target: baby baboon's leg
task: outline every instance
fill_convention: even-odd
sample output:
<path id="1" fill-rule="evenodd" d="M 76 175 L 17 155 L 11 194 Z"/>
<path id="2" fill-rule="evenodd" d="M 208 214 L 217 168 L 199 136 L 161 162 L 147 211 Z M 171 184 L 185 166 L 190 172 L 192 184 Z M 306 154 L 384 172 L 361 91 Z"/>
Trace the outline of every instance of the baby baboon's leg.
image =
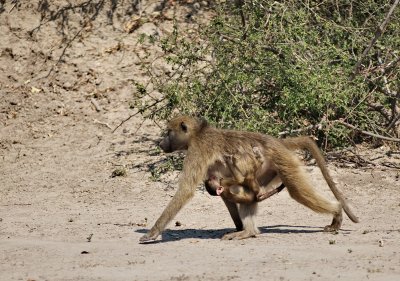
<path id="1" fill-rule="evenodd" d="M 237 205 L 238 204 L 228 201 L 226 198 L 222 197 L 221 197 L 223 200 L 226 206 L 227 207 L 232 219 L 233 220 L 236 227 L 236 230 L 239 231 L 243 230 L 243 223 L 241 219 Z"/>
<path id="2" fill-rule="evenodd" d="M 224 240 L 238 240 L 253 237 L 260 233 L 258 229 L 255 224 L 254 220 L 257 210 L 257 203 L 253 203 L 251 204 L 240 204 L 239 207 L 239 212 L 241 219 L 243 223 L 243 229 L 244 230 L 226 234 L 221 238 Z"/>
<path id="3" fill-rule="evenodd" d="M 281 191 L 286 187 L 284 186 L 286 185 L 282 184 L 272 190 L 269 191 L 262 194 L 258 197 L 257 198 L 257 202 L 263 201 L 264 200 L 274 195 L 275 194 L 279 193 Z"/>
<path id="4" fill-rule="evenodd" d="M 337 201 L 332 201 L 327 199 L 313 188 L 302 169 L 300 160 L 284 148 L 274 150 L 274 163 L 278 171 L 280 177 L 283 183 L 287 188 L 291 197 L 300 203 L 306 206 L 316 212 L 323 213 L 329 213 L 333 215 L 333 219 L 332 224 L 325 227 L 325 231 L 332 231 L 337 230 L 340 228 L 342 220 L 342 205 Z"/>

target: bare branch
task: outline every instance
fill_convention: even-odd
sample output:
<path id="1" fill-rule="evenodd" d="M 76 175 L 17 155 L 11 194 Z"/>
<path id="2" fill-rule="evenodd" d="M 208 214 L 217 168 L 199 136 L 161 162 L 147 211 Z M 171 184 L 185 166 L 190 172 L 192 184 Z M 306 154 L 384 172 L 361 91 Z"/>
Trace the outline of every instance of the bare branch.
<path id="1" fill-rule="evenodd" d="M 120 124 L 115 127 L 112 131 L 113 134 L 120 126 L 121 126 L 126 122 L 128 121 L 135 116 L 142 113 L 146 110 L 152 107 L 153 107 L 164 100 L 165 100 L 165 96 L 163 99 L 157 100 L 153 103 L 141 109 L 135 113 L 131 115 L 122 121 L 121 120 Z"/>
<path id="2" fill-rule="evenodd" d="M 310 130 L 315 129 L 321 130 L 323 126 L 323 122 L 322 122 L 315 125 L 310 125 L 306 127 L 294 130 L 290 130 L 281 132 L 278 133 L 279 136 L 284 136 L 290 134 L 295 134 Z"/>
<path id="3" fill-rule="evenodd" d="M 392 138 L 383 136 L 377 134 L 362 130 L 358 128 L 357 127 L 350 124 L 341 120 L 336 120 L 337 123 L 354 130 L 359 132 L 365 135 L 366 135 L 380 139 L 381 139 L 394 142 L 400 142 L 400 139 L 396 138 Z"/>
<path id="4" fill-rule="evenodd" d="M 342 120 L 335 120 L 330 122 L 335 123 L 337 123 L 366 135 L 380 139 L 381 139 L 394 142 L 400 142 L 400 139 L 396 138 L 392 138 L 383 136 L 377 134 L 362 130 L 353 125 L 350 124 Z M 322 127 L 326 122 L 323 121 L 315 125 L 311 125 L 304 128 L 298 129 L 296 130 L 286 131 L 278 133 L 279 136 L 283 136 L 285 135 L 294 133 L 298 133 L 312 129 L 319 128 L 317 129 L 322 129 Z"/>
<path id="5" fill-rule="evenodd" d="M 368 103 L 369 108 L 370 106 L 371 111 L 374 111 L 379 112 L 389 123 L 389 121 L 391 118 L 391 114 L 387 108 L 381 104 L 379 103 Z"/>
<path id="6" fill-rule="evenodd" d="M 50 69 L 47 74 L 43 77 L 39 78 L 40 79 L 46 78 L 50 76 L 54 69 L 62 60 L 68 48 L 72 45 L 73 41 L 77 38 L 86 27 L 89 23 L 95 20 L 99 13 L 100 8 L 104 5 L 104 0 L 102 0 L 97 3 L 96 4 L 96 8 L 97 7 L 94 13 L 89 19 L 89 21 L 82 25 L 82 26 L 76 33 L 66 44 L 62 51 L 62 52 L 57 61 Z M 92 1 L 90 0 L 86 2 L 83 4 L 89 3 Z M 71 8 L 69 5 L 67 8 Z M 50 20 L 48 22 L 52 20 L 50 18 Z M 40 24 L 39 27 L 37 28 L 40 28 Z M 34 30 L 30 31 L 33 32 Z"/>
<path id="7" fill-rule="evenodd" d="M 384 67 L 384 72 L 383 72 L 385 75 L 394 68 L 395 68 L 400 61 L 400 56 L 398 57 L 394 60 L 387 64 L 385 68 Z"/>
<path id="8" fill-rule="evenodd" d="M 365 49 L 353 70 L 353 74 L 350 76 L 350 80 L 353 80 L 354 78 L 358 73 L 362 62 L 365 57 L 376 42 L 382 35 L 383 34 L 391 16 L 393 13 L 400 0 L 395 0 L 393 4 L 389 10 L 384 20 L 378 27 L 373 38 L 370 42 L 367 48 Z"/>
<path id="9" fill-rule="evenodd" d="M 400 122 L 400 114 L 396 115 L 398 116 L 394 116 L 394 117 L 390 123 L 387 127 L 387 129 L 388 131 L 395 127 L 395 125 L 396 125 L 399 120 Z"/>

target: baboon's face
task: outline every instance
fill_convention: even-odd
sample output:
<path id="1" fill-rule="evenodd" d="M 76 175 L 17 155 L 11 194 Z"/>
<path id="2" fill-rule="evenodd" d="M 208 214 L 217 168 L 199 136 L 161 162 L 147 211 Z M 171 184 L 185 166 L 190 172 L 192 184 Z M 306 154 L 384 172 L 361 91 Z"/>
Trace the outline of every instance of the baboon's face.
<path id="1" fill-rule="evenodd" d="M 225 187 L 221 186 L 221 180 L 223 179 L 215 175 L 211 175 L 204 183 L 207 191 L 210 195 L 215 196 L 221 196 L 224 190 L 224 188 Z"/>
<path id="2" fill-rule="evenodd" d="M 190 138 L 190 132 L 188 125 L 184 123 L 186 122 L 181 121 L 183 122 L 170 122 L 166 135 L 160 143 L 160 147 L 164 152 L 168 153 L 179 150 L 184 150 L 188 149 L 188 146 Z"/>
<path id="3" fill-rule="evenodd" d="M 218 181 L 214 178 L 212 176 L 205 181 L 204 182 L 205 187 L 208 193 L 212 196 L 217 196 L 217 190 L 219 186 L 219 181 Z"/>

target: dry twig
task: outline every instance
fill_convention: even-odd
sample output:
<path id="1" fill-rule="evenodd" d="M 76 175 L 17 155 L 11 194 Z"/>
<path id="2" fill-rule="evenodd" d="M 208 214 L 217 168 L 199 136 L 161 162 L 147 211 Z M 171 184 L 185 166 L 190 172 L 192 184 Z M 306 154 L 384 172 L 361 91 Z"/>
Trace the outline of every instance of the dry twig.
<path id="1" fill-rule="evenodd" d="M 100 112 L 102 109 L 100 105 L 98 103 L 94 98 L 91 98 L 91 102 L 95 108 L 97 112 Z"/>
<path id="2" fill-rule="evenodd" d="M 335 123 L 337 123 L 366 135 L 380 139 L 381 139 L 394 142 L 400 142 L 400 139 L 396 138 L 387 137 L 373 133 L 363 130 L 342 120 L 335 120 L 330 122 Z M 283 136 L 288 134 L 297 133 L 298 133 L 312 129 L 317 129 L 321 130 L 325 122 L 320 122 L 319 124 L 313 125 L 307 126 L 307 127 L 294 130 L 286 131 L 278 133 L 279 136 Z"/>
<path id="3" fill-rule="evenodd" d="M 279 136 L 284 136 L 290 134 L 295 134 L 310 130 L 315 129 L 321 130 L 323 126 L 323 122 L 322 122 L 315 125 L 310 125 L 306 127 L 298 129 L 285 131 L 281 132 L 278 133 Z"/>
<path id="4" fill-rule="evenodd" d="M 337 123 L 342 125 L 366 135 L 380 139 L 381 139 L 394 142 L 400 142 L 400 139 L 396 138 L 392 138 L 383 136 L 377 134 L 362 130 L 358 128 L 357 127 L 345 122 L 342 120 L 336 120 Z"/>
<path id="5" fill-rule="evenodd" d="M 95 119 L 92 121 L 96 124 L 99 124 L 105 126 L 111 130 L 112 129 L 110 125 L 108 123 L 102 122 L 96 119 Z"/>
<path id="6" fill-rule="evenodd" d="M 122 121 L 121 120 L 120 124 L 115 127 L 112 131 L 113 134 L 120 126 L 121 126 L 126 122 L 128 121 L 135 116 L 142 113 L 146 110 L 157 105 L 159 103 L 165 100 L 165 96 L 163 99 L 157 100 L 153 103 L 149 105 L 144 108 L 141 109 L 137 112 L 131 115 Z"/>
<path id="7" fill-rule="evenodd" d="M 358 73 L 362 62 L 365 57 L 376 42 L 382 35 L 383 34 L 391 16 L 393 13 L 400 0 L 395 0 L 393 4 L 389 10 L 384 20 L 378 27 L 375 33 L 375 35 L 370 42 L 368 46 L 364 51 L 361 56 L 354 68 L 352 75 L 350 76 L 350 80 L 353 80 L 354 78 Z"/>

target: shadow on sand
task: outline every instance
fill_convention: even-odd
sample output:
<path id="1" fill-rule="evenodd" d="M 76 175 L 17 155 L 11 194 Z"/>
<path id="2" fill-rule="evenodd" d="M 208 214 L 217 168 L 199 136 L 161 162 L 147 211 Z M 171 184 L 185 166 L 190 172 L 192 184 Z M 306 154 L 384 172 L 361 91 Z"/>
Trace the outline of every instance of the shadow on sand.
<path id="1" fill-rule="evenodd" d="M 173 230 L 169 229 L 165 230 L 162 234 L 162 239 L 160 240 L 151 241 L 150 243 L 161 243 L 193 238 L 196 239 L 220 239 L 224 234 L 229 233 L 234 231 L 236 229 L 230 228 L 225 228 L 223 229 L 187 229 Z M 323 232 L 323 227 L 303 226 L 281 225 L 272 225 L 274 226 L 260 227 L 259 229 L 262 234 L 308 234 Z M 149 230 L 146 229 L 137 229 L 136 232 L 144 234 Z M 350 231 L 348 230 L 341 230 L 344 231 Z"/>

